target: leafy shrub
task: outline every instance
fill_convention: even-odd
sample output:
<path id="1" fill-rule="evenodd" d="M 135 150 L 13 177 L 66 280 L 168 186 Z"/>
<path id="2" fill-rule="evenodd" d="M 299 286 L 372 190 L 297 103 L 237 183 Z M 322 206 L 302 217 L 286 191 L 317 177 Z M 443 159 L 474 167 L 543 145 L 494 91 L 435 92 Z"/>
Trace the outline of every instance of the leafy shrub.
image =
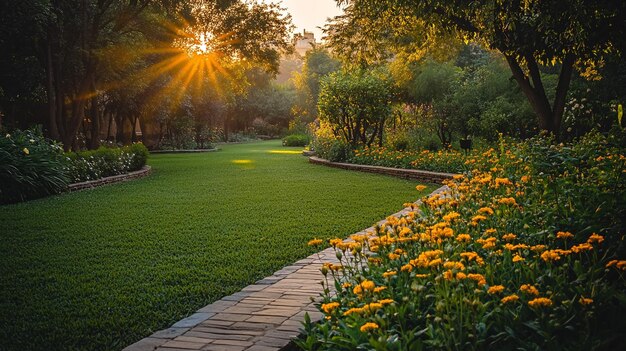
<path id="1" fill-rule="evenodd" d="M 282 142 L 283 146 L 301 146 L 303 147 L 309 144 L 309 137 L 305 134 L 293 134 L 285 137 Z"/>
<path id="2" fill-rule="evenodd" d="M 76 153 L 68 153 L 67 157 L 69 164 L 66 169 L 68 175 L 73 182 L 79 182 L 99 179 L 105 177 L 127 173 L 141 169 L 147 163 L 148 152 L 147 148 L 141 143 L 137 143 L 119 148 L 114 148 L 102 146 L 96 150 L 83 151 Z"/>
<path id="3" fill-rule="evenodd" d="M 470 169 L 473 161 L 472 155 L 478 155 L 475 151 L 471 154 L 467 156 L 460 152 L 453 149 L 441 150 L 436 152 L 432 152 L 428 150 L 418 151 L 398 151 L 384 147 L 380 147 L 368 148 L 364 148 L 355 150 L 348 162 L 358 164 L 362 164 L 387 167 L 413 169 L 426 170 L 431 171 L 457 173 Z"/>
<path id="4" fill-rule="evenodd" d="M 352 157 L 352 148 L 346 141 L 334 135 L 332 129 L 328 124 L 323 122 L 319 128 L 315 132 L 315 136 L 312 143 L 313 149 L 319 157 L 326 159 L 333 162 L 344 162 L 348 160 Z"/>
<path id="5" fill-rule="evenodd" d="M 622 317 L 626 311 L 626 246 L 623 241 L 626 230 L 626 160 L 623 134 L 615 137 L 592 134 L 571 145 L 556 144 L 547 138 L 537 137 L 519 144 L 501 143 L 497 149 L 491 149 L 473 158 L 472 170 L 448 183 L 449 191 L 425 197 L 421 206 L 409 204 L 414 210 L 399 218 L 391 217 L 367 234 L 352 235 L 352 243 L 333 238 L 330 242 L 341 261 L 339 265 L 326 264 L 322 271 L 336 288 L 337 294 L 326 289 L 320 309 L 327 317 L 319 324 L 306 324 L 304 338 L 297 342 L 306 350 L 352 350 L 362 348 L 382 350 L 462 349 L 473 350 L 609 350 L 622 348 L 626 341 L 626 320 Z"/>
<path id="6" fill-rule="evenodd" d="M 12 203 L 40 197 L 61 192 L 68 187 L 68 179 L 63 171 L 65 164 L 61 146 L 54 142 L 43 137 L 40 128 L 21 131 L 17 130 L 0 138 L 0 204 Z"/>

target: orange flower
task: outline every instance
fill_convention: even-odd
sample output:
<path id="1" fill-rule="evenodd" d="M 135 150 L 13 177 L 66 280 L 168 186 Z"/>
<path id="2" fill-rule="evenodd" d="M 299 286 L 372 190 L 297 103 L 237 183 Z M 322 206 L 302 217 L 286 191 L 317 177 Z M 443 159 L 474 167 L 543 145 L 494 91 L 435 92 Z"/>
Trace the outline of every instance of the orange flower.
<path id="1" fill-rule="evenodd" d="M 365 333 L 366 332 L 372 331 L 377 329 L 379 328 L 378 324 L 371 322 L 366 323 L 360 327 L 360 331 Z"/>
<path id="2" fill-rule="evenodd" d="M 579 300 L 579 303 L 583 305 L 588 305 L 593 303 L 593 299 L 589 298 L 584 298 L 586 297 L 581 296 Z"/>
<path id="3" fill-rule="evenodd" d="M 512 205 L 517 205 L 515 198 L 511 197 L 507 198 L 503 198 L 499 200 L 498 201 L 499 204 L 509 205 L 514 206 Z"/>
<path id="4" fill-rule="evenodd" d="M 501 299 L 501 303 L 504 304 L 511 302 L 515 302 L 515 301 L 519 300 L 519 296 L 515 294 L 513 294 L 508 296 L 507 296 Z"/>
<path id="5" fill-rule="evenodd" d="M 527 293 L 531 295 L 535 295 L 535 296 L 539 295 L 539 292 L 537 288 L 532 285 L 528 284 L 525 284 L 520 287 L 520 291 Z"/>
<path id="6" fill-rule="evenodd" d="M 574 235 L 569 232 L 565 232 L 559 231 L 558 233 L 557 231 L 556 237 L 559 239 L 568 239 L 574 237 Z"/>
<path id="7" fill-rule="evenodd" d="M 595 233 L 593 233 L 589 238 L 587 241 L 589 243 L 595 243 L 593 242 L 601 243 L 604 241 L 604 237 Z"/>
<path id="8" fill-rule="evenodd" d="M 487 292 L 490 294 L 497 294 L 502 292 L 503 290 L 504 292 L 505 287 L 501 285 L 490 286 Z"/>
<path id="9" fill-rule="evenodd" d="M 536 298 L 528 302 L 528 304 L 529 306 L 534 308 L 537 307 L 548 307 L 552 306 L 553 302 L 548 298 L 547 298 L 539 297 L 541 298 Z"/>
<path id="10" fill-rule="evenodd" d="M 308 242 L 308 246 L 316 246 L 321 244 L 324 242 L 320 239 L 313 239 Z"/>

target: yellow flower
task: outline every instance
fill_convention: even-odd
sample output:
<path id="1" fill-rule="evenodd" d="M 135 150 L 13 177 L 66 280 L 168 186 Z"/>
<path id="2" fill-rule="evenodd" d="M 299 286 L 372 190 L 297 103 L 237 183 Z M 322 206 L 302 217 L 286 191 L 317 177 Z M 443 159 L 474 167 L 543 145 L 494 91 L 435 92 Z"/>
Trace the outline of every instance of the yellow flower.
<path id="1" fill-rule="evenodd" d="M 618 269 L 622 270 L 626 270 L 626 260 L 613 260 L 609 262 L 608 262 L 606 266 L 608 268 L 614 266 Z"/>
<path id="2" fill-rule="evenodd" d="M 481 286 L 486 284 L 486 280 L 483 275 L 479 274 L 468 274 L 467 277 L 468 278 L 477 282 L 477 284 Z"/>
<path id="3" fill-rule="evenodd" d="M 401 269 L 402 272 L 411 272 L 413 268 L 414 267 L 410 264 L 406 264 L 402 266 Z"/>
<path id="4" fill-rule="evenodd" d="M 335 309 L 339 307 L 341 305 L 337 302 L 329 302 L 331 303 L 323 304 L 322 303 L 321 309 L 327 314 L 328 314 L 332 313 Z"/>
<path id="5" fill-rule="evenodd" d="M 538 289 L 532 285 L 528 284 L 524 284 L 520 287 L 520 291 L 533 295 L 537 296 L 539 293 Z"/>
<path id="6" fill-rule="evenodd" d="M 397 274 L 397 272 L 395 271 L 388 271 L 384 273 L 383 272 L 383 276 L 384 278 L 388 278 Z"/>
<path id="7" fill-rule="evenodd" d="M 517 254 L 512 258 L 512 262 L 516 263 L 517 262 L 524 261 L 524 258 L 522 257 L 518 254 Z"/>
<path id="8" fill-rule="evenodd" d="M 448 270 L 443 273 L 443 277 L 444 279 L 449 281 L 453 279 L 454 277 L 454 275 L 452 271 L 450 270 Z"/>
<path id="9" fill-rule="evenodd" d="M 462 279 L 466 279 L 467 277 L 467 275 L 466 274 L 462 272 L 458 272 L 456 275 L 456 278 L 460 280 Z"/>
<path id="10" fill-rule="evenodd" d="M 478 222 L 480 221 L 488 219 L 484 216 L 480 215 L 475 215 L 477 216 L 472 217 L 471 221 L 474 222 Z"/>
<path id="11" fill-rule="evenodd" d="M 417 191 L 422 191 L 426 189 L 428 187 L 424 185 L 417 185 L 416 188 Z"/>
<path id="12" fill-rule="evenodd" d="M 344 312 L 343 315 L 343 316 L 347 316 L 354 313 L 359 314 L 363 313 L 363 308 L 350 308 L 350 309 Z"/>
<path id="13" fill-rule="evenodd" d="M 540 298 L 536 298 L 528 302 L 528 305 L 531 307 L 548 307 L 552 306 L 553 302 L 548 298 L 545 298 L 541 297 Z"/>
<path id="14" fill-rule="evenodd" d="M 496 178 L 495 180 L 495 184 L 496 188 L 497 188 L 502 185 L 512 185 L 512 182 L 507 178 Z"/>
<path id="15" fill-rule="evenodd" d="M 24 154 L 29 155 L 29 149 L 25 147 L 23 150 Z"/>
<path id="16" fill-rule="evenodd" d="M 381 287 L 377 287 L 374 289 L 374 293 L 378 293 L 386 289 L 388 287 L 384 286 L 379 286 Z"/>
<path id="17" fill-rule="evenodd" d="M 515 198 L 511 197 L 507 198 L 503 198 L 498 201 L 499 204 L 510 205 L 515 205 L 517 204 Z"/>
<path id="18" fill-rule="evenodd" d="M 424 278 L 428 277 L 428 274 L 417 274 L 416 273 L 415 278 Z"/>
<path id="19" fill-rule="evenodd" d="M 541 258 L 546 262 L 555 261 L 557 261 L 561 259 L 561 257 L 557 252 L 556 250 L 547 250 L 541 254 Z"/>
<path id="20" fill-rule="evenodd" d="M 345 289 L 347 289 L 351 287 L 352 285 L 351 283 L 347 282 L 346 282 L 342 284 L 342 287 Z"/>
<path id="21" fill-rule="evenodd" d="M 309 240 L 309 243 L 306 245 L 313 246 L 319 245 L 323 242 L 322 241 L 321 239 L 312 239 L 314 240 Z"/>
<path id="22" fill-rule="evenodd" d="M 328 242 L 330 242 L 331 246 L 336 247 L 344 242 L 342 241 L 344 240 L 337 238 L 333 239 L 332 239 Z"/>
<path id="23" fill-rule="evenodd" d="M 487 292 L 490 294 L 497 294 L 502 292 L 503 290 L 504 292 L 505 287 L 501 285 L 495 285 L 490 287 Z"/>
<path id="24" fill-rule="evenodd" d="M 521 181 L 525 183 L 529 181 L 530 180 L 530 176 L 524 175 L 526 176 L 522 176 L 521 179 Z"/>
<path id="25" fill-rule="evenodd" d="M 587 243 L 581 243 L 583 244 L 576 245 L 571 247 L 571 251 L 575 253 L 579 253 L 585 251 L 589 251 L 593 249 L 593 247 L 591 244 Z"/>
<path id="26" fill-rule="evenodd" d="M 395 302 L 393 299 L 383 299 L 379 301 L 383 306 L 386 305 L 391 304 Z"/>
<path id="27" fill-rule="evenodd" d="M 378 324 L 371 322 L 366 323 L 360 327 L 360 331 L 363 332 L 368 332 L 379 328 Z"/>
<path id="28" fill-rule="evenodd" d="M 583 305 L 588 305 L 593 303 L 593 299 L 589 298 L 586 298 L 582 296 L 581 297 L 579 300 L 579 303 Z"/>
<path id="29" fill-rule="evenodd" d="M 574 235 L 569 232 L 565 232 L 559 231 L 556 235 L 557 239 L 568 239 L 573 237 Z"/>
<path id="30" fill-rule="evenodd" d="M 390 260 L 395 260 L 401 257 L 400 256 L 400 255 L 394 253 L 390 253 L 389 252 L 388 257 Z"/>
<path id="31" fill-rule="evenodd" d="M 595 243 L 593 242 L 601 243 L 604 241 L 604 237 L 595 233 L 593 233 L 589 238 L 587 241 L 589 243 Z"/>
<path id="32" fill-rule="evenodd" d="M 501 299 L 501 303 L 504 304 L 511 302 L 515 302 L 515 301 L 519 300 L 519 299 L 518 295 L 514 294 L 507 296 Z"/>
<path id="33" fill-rule="evenodd" d="M 469 234 L 460 234 L 456 237 L 456 241 L 461 242 L 470 242 L 471 240 L 471 238 Z"/>
<path id="34" fill-rule="evenodd" d="M 447 222 L 450 222 L 460 217 L 460 214 L 456 212 L 453 211 L 443 216 L 443 220 Z"/>
<path id="35" fill-rule="evenodd" d="M 503 234 L 502 239 L 506 241 L 510 241 L 516 239 L 516 235 L 511 233 L 509 233 L 504 235 Z"/>

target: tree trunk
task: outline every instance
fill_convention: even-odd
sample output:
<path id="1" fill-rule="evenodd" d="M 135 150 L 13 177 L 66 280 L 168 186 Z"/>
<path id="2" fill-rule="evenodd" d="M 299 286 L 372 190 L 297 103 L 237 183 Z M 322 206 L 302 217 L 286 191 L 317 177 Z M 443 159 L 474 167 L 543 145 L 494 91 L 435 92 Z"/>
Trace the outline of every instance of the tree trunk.
<path id="1" fill-rule="evenodd" d="M 48 34 L 48 38 L 46 46 L 47 56 L 46 62 L 47 78 L 47 82 L 46 91 L 47 89 L 48 118 L 49 124 L 48 128 L 49 137 L 55 140 L 59 140 L 59 132 L 57 124 L 57 118 L 56 111 L 57 111 L 54 87 L 52 54 L 51 41 L 51 31 L 49 28 Z"/>
<path id="2" fill-rule="evenodd" d="M 559 80 L 556 91 L 554 104 L 551 106 L 546 94 L 545 89 L 541 81 L 541 76 L 536 62 L 532 56 L 527 55 L 526 59 L 530 77 L 525 74 L 516 59 L 509 55 L 505 55 L 507 61 L 515 79 L 525 95 L 534 111 L 537 115 L 540 129 L 548 132 L 558 137 L 560 130 L 562 118 L 564 111 L 566 97 L 571 79 L 575 57 L 573 54 L 566 54 L 562 64 Z"/>

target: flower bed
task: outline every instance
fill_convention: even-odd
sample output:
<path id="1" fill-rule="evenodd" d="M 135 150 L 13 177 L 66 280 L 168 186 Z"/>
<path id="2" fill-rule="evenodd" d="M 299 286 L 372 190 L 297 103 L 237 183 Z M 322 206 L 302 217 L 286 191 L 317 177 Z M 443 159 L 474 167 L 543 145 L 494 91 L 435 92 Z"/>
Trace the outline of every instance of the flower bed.
<path id="1" fill-rule="evenodd" d="M 400 218 L 391 217 L 367 235 L 352 236 L 352 243 L 336 239 L 329 241 L 341 259 L 341 265 L 327 265 L 321 269 L 337 292 L 326 290 L 320 309 L 326 316 L 321 324 L 306 324 L 304 336 L 297 343 L 306 350 L 352 350 L 361 347 L 383 350 L 458 349 L 536 350 L 541 349 L 618 349 L 626 343 L 626 320 L 622 317 L 626 311 L 626 249 L 623 238 L 626 233 L 626 179 L 623 134 L 619 138 L 590 135 L 574 145 L 560 145 L 538 138 L 519 144 L 501 144 L 499 150 L 491 150 L 474 159 L 472 170 L 448 183 L 450 191 L 424 198 L 420 207 Z"/>
<path id="2" fill-rule="evenodd" d="M 66 172 L 73 183 L 84 182 L 127 173 L 139 170 L 146 164 L 148 153 L 147 147 L 140 143 L 136 143 L 131 145 L 119 148 L 101 147 L 96 150 L 90 150 L 66 154 L 69 162 L 66 168 Z"/>

